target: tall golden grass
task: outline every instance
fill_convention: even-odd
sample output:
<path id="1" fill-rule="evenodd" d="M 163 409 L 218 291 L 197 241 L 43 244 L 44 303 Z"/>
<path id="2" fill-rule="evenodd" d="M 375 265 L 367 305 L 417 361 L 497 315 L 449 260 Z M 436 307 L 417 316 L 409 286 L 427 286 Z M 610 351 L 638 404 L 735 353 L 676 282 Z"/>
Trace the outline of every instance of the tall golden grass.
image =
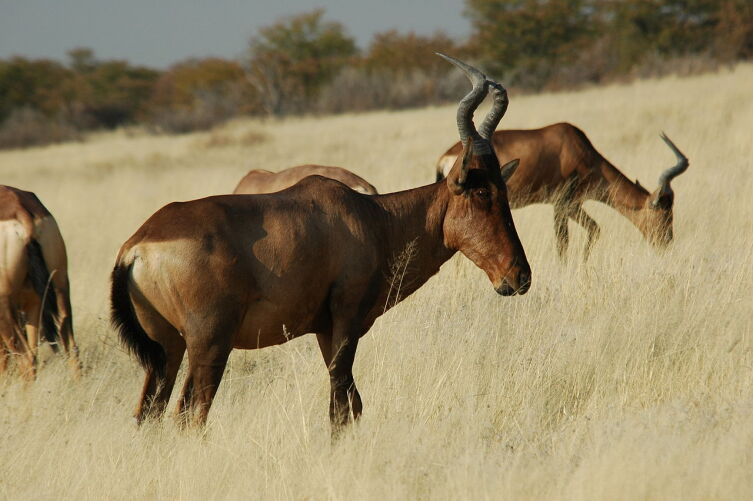
<path id="1" fill-rule="evenodd" d="M 180 431 L 170 419 L 137 429 L 130 418 L 144 377 L 141 368 L 120 348 L 108 321 L 108 275 L 118 248 L 150 214 L 167 202 L 229 192 L 248 168 L 278 169 L 307 162 L 346 166 L 387 192 L 432 182 L 436 158 L 456 137 L 453 107 L 277 121 L 238 121 L 212 133 L 158 138 L 135 131 L 103 134 L 79 143 L 0 153 L 1 182 L 35 191 L 58 220 L 69 248 L 75 326 L 86 374 L 74 382 L 65 363 L 44 348 L 39 380 L 29 385 L 13 373 L 0 382 L 0 497 L 8 499 L 564 499 L 746 499 L 753 493 L 753 140 L 753 65 L 742 65 L 719 74 L 647 81 L 569 93 L 512 98 L 502 128 L 527 128 L 567 120 L 583 128 L 600 151 L 628 175 L 653 188 L 661 171 L 675 160 L 657 135 L 664 129 L 692 161 L 688 172 L 675 180 L 675 243 L 667 253 L 655 254 L 628 221 L 601 204 L 585 205 L 604 230 L 588 264 L 580 264 L 584 232 L 573 225 L 569 265 L 556 260 L 551 206 L 534 206 L 513 213 L 533 271 L 533 287 L 525 297 L 503 298 L 494 293 L 484 274 L 460 255 L 446 264 L 423 288 L 382 317 L 360 344 L 354 371 L 366 407 L 363 418 L 341 442 L 330 444 L 328 417 L 328 378 L 312 335 L 275 348 L 233 353 L 204 434 Z"/>

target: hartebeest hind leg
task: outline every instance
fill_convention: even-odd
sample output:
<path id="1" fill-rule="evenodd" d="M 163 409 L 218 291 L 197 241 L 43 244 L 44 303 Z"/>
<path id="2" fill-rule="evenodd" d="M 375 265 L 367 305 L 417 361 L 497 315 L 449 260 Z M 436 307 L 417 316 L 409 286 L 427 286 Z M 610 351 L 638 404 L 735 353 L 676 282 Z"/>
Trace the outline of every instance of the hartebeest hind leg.
<path id="1" fill-rule="evenodd" d="M 147 369 L 143 388 L 134 415 L 138 423 L 150 418 L 159 418 L 163 415 L 173 389 L 178 371 L 186 350 L 186 343 L 178 331 L 152 307 L 141 298 L 136 296 L 133 301 L 139 323 L 151 339 L 160 344 L 165 354 L 165 363 L 163 367 Z"/>
<path id="2" fill-rule="evenodd" d="M 25 325 L 26 343 L 28 348 L 27 353 L 30 375 L 32 377 L 36 377 L 37 361 L 37 355 L 39 343 L 39 326 L 42 299 L 32 290 L 27 290 L 22 294 L 21 301 L 21 308 L 24 313 L 25 321 Z"/>
<path id="3" fill-rule="evenodd" d="M 141 396 L 134 414 L 138 424 L 149 418 L 160 418 L 164 413 L 170 398 L 185 351 L 185 342 L 175 331 L 174 342 L 162 346 L 165 350 L 166 360 L 163 374 L 159 377 L 153 369 L 147 370 Z"/>
<path id="4" fill-rule="evenodd" d="M 30 379 L 34 378 L 34 367 L 30 357 L 28 346 L 19 326 L 18 314 L 11 298 L 4 296 L 0 296 L 0 341 L 4 347 L 4 351 L 3 356 L 14 357 L 18 360 L 23 372 L 24 376 Z M 0 363 L 0 368 L 5 369 L 7 366 L 7 359 Z"/>
<path id="5" fill-rule="evenodd" d="M 589 258 L 592 247 L 595 242 L 599 237 L 600 233 L 600 229 L 598 225 L 580 206 L 575 206 L 570 214 L 570 217 L 584 228 L 587 232 L 587 241 L 584 248 L 583 262 L 586 262 Z"/>
<path id="6" fill-rule="evenodd" d="M 187 376 L 186 387 L 179 403 L 179 409 L 187 403 L 190 407 L 185 411 L 191 414 L 193 423 L 199 427 L 205 424 L 214 398 L 219 387 L 232 347 L 222 344 L 206 345 L 199 347 L 189 345 L 188 349 L 189 363 L 189 372 Z M 191 421 L 187 415 L 183 417 L 186 423 Z"/>
<path id="7" fill-rule="evenodd" d="M 0 297 L 0 341 L 2 361 L 0 361 L 0 369 L 3 373 L 7 369 L 8 361 L 12 357 L 18 353 L 18 343 L 16 337 L 15 324 L 15 320 L 12 313 L 10 300 L 4 297 Z"/>
<path id="8" fill-rule="evenodd" d="M 55 274 L 52 281 L 55 292 L 59 317 L 59 329 L 61 341 L 65 351 L 69 358 L 69 362 L 75 374 L 80 376 L 81 367 L 77 345 L 74 338 L 72 326 L 72 311 L 70 299 L 70 291 L 69 282 L 67 276 Z"/>
<path id="9" fill-rule="evenodd" d="M 189 369 L 185 388 L 179 404 L 179 410 L 183 407 L 186 411 L 183 416 L 185 422 L 193 421 L 196 426 L 203 426 L 206 422 L 208 413 L 220 384 L 232 347 L 232 342 L 241 320 L 241 316 L 224 305 L 216 305 L 212 310 L 221 312 L 222 318 L 204 318 L 199 325 L 195 325 L 186 329 L 185 336 L 187 347 Z"/>
<path id="10" fill-rule="evenodd" d="M 192 405 L 191 401 L 193 390 L 193 380 L 191 374 L 190 360 L 189 362 L 189 366 L 186 372 L 185 382 L 177 403 L 176 412 L 176 416 L 180 425 L 184 426 L 188 424 L 190 411 Z"/>

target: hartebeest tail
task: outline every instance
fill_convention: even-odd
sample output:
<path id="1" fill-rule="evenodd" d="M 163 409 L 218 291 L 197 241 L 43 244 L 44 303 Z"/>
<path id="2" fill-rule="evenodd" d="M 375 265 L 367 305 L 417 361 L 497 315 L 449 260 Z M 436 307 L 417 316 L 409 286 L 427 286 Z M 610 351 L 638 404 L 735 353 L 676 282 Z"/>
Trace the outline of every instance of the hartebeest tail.
<path id="1" fill-rule="evenodd" d="M 28 261 L 28 278 L 34 290 L 39 297 L 43 298 L 41 319 L 43 335 L 50 344 L 54 352 L 58 352 L 58 341 L 60 338 L 60 332 L 58 326 L 58 318 L 59 314 L 57 306 L 57 299 L 55 290 L 51 285 L 51 276 L 44 258 L 40 244 L 37 240 L 31 240 L 26 248 Z"/>
<path id="2" fill-rule="evenodd" d="M 112 281 L 111 294 L 111 322 L 116 329 L 123 345 L 135 356 L 146 371 L 152 373 L 157 377 L 161 377 L 165 369 L 165 353 L 161 345 L 149 338 L 137 318 L 129 293 L 129 285 L 131 270 L 131 265 L 118 262 L 113 269 L 111 277 Z"/>

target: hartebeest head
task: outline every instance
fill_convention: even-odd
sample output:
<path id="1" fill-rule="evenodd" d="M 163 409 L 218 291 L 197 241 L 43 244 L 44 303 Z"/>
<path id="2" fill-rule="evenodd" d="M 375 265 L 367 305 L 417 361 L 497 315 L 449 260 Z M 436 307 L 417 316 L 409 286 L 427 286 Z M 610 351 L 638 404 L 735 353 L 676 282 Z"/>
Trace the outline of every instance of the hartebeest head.
<path id="1" fill-rule="evenodd" d="M 676 165 L 664 171 L 659 178 L 659 187 L 651 193 L 643 204 L 636 219 L 636 224 L 647 240 L 656 247 L 665 247 L 673 241 L 673 213 L 674 193 L 670 185 L 672 180 L 687 170 L 689 163 L 688 159 L 663 132 L 660 137 L 674 153 L 677 159 Z"/>
<path id="2" fill-rule="evenodd" d="M 443 58 L 462 69 L 471 81 L 473 88 L 460 102 L 457 113 L 457 125 L 464 152 L 458 157 L 446 180 L 451 196 L 448 206 L 443 229 L 447 246 L 460 251 L 480 268 L 485 271 L 498 293 L 504 295 L 525 294 L 531 285 L 531 271 L 513 221 L 507 196 L 506 182 L 518 166 L 519 160 L 513 160 L 501 168 L 490 142 L 490 138 L 508 106 L 507 92 L 502 85 L 488 79 L 481 71 L 454 58 L 438 53 Z M 473 123 L 473 113 L 485 98 L 490 87 L 494 105 L 477 132 Z"/>

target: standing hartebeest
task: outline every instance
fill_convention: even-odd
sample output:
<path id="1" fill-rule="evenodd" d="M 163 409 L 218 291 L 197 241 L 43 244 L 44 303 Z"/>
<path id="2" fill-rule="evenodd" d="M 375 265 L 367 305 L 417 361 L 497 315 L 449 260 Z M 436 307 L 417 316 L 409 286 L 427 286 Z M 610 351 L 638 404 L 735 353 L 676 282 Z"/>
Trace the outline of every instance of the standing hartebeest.
<path id="1" fill-rule="evenodd" d="M 3 351 L 0 355 L 0 373 L 7 368 L 7 355 L 18 355 L 24 362 L 26 377 L 35 378 L 40 318 L 44 336 L 57 352 L 57 339 L 60 339 L 77 372 L 79 366 L 76 343 L 73 336 L 66 249 L 55 219 L 33 193 L 6 186 L 0 186 L 0 335 Z"/>
<path id="2" fill-rule="evenodd" d="M 352 189 L 361 193 L 372 195 L 377 194 L 375 187 L 359 176 L 343 168 L 337 167 L 308 164 L 289 168 L 276 172 L 260 169 L 251 170 L 243 177 L 233 192 L 235 194 L 254 194 L 273 193 L 292 186 L 304 178 L 313 175 L 317 175 L 336 180 L 341 182 Z"/>
<path id="3" fill-rule="evenodd" d="M 651 194 L 637 182 L 633 183 L 598 152 L 580 129 L 568 123 L 558 123 L 540 129 L 526 130 L 502 130 L 494 132 L 492 141 L 500 162 L 514 158 L 520 158 L 520 166 L 508 184 L 510 204 L 513 209 L 536 203 L 550 203 L 554 205 L 555 231 L 559 256 L 564 259 L 568 243 L 568 217 L 587 229 L 588 236 L 583 259 L 588 258 L 592 246 L 600 232 L 598 225 L 582 208 L 583 202 L 590 199 L 610 205 L 633 223 L 650 243 L 658 247 L 666 247 L 673 239 L 673 208 L 674 194 L 670 186 L 671 180 L 685 171 L 689 165 L 688 160 L 665 134 L 660 136 L 677 157 L 677 164 L 661 173 L 658 189 Z M 463 145 L 455 144 L 440 157 L 437 166 L 437 180 L 441 179 L 448 173 Z"/>
<path id="4" fill-rule="evenodd" d="M 358 342 L 380 315 L 424 284 L 458 250 L 485 271 L 499 295 L 525 294 L 531 284 L 530 268 L 510 214 L 505 181 L 518 162 L 501 169 L 487 139 L 509 103 L 505 89 L 465 63 L 443 56 L 466 72 L 474 86 L 458 107 L 458 130 L 466 148 L 445 181 L 397 193 L 369 196 L 360 194 L 333 180 L 313 175 L 284 191 L 262 195 L 225 195 L 166 205 L 147 220 L 120 249 L 112 275 L 112 319 L 123 342 L 139 360 L 147 373 L 136 411 L 137 421 L 164 414 L 185 350 L 188 354 L 188 374 L 178 405 L 178 415 L 204 424 L 232 348 L 253 349 L 279 344 L 307 333 L 315 332 L 331 381 L 330 417 L 335 431 L 362 412 L 362 404 L 351 373 Z M 406 249 L 411 248 L 410 276 L 397 298 L 389 280 L 391 264 Z M 472 122 L 472 114 L 492 87 L 494 106 L 478 133 Z"/>

